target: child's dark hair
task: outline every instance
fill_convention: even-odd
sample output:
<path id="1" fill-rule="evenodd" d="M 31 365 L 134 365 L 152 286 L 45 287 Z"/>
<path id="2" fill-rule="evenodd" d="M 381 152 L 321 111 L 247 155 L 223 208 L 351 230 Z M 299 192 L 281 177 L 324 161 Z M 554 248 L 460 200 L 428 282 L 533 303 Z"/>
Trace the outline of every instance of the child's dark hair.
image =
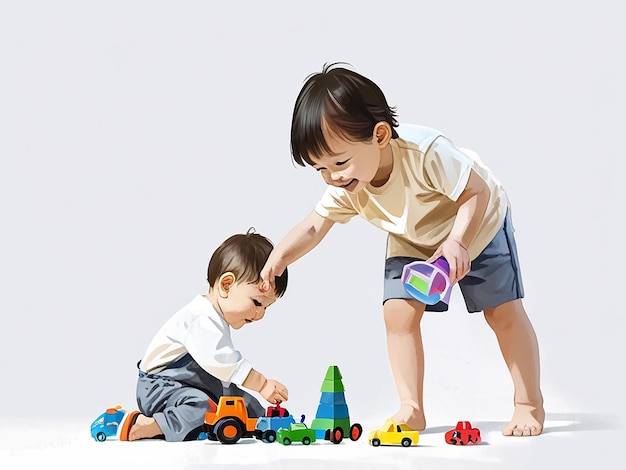
<path id="1" fill-rule="evenodd" d="M 273 244 L 265 237 L 254 232 L 254 228 L 250 228 L 247 233 L 234 235 L 225 240 L 214 252 L 209 262 L 207 273 L 207 279 L 210 286 L 213 286 L 222 273 L 231 272 L 236 276 L 236 282 L 259 283 L 261 279 L 260 274 L 273 248 Z M 282 275 L 275 277 L 276 295 L 280 298 L 286 290 L 288 281 L 288 272 L 286 268 Z"/>
<path id="2" fill-rule="evenodd" d="M 398 134 L 394 128 L 398 126 L 395 108 L 389 106 L 382 91 L 374 82 L 355 72 L 342 67 L 337 67 L 340 63 L 324 64 L 322 72 L 313 74 L 307 78 L 296 100 L 292 118 L 291 135 L 291 152 L 294 160 L 299 166 L 313 165 L 312 158 L 332 153 L 323 134 L 323 122 L 334 132 L 352 141 L 364 141 L 372 138 L 375 125 L 379 122 L 387 122 L 392 128 L 392 138 L 397 138 Z"/>

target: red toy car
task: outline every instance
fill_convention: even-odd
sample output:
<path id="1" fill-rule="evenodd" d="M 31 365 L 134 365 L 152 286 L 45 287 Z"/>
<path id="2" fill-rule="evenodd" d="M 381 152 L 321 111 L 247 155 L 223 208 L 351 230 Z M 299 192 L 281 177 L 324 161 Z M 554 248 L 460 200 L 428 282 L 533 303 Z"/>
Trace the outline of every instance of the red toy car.
<path id="1" fill-rule="evenodd" d="M 446 443 L 454 445 L 466 445 L 477 444 L 481 442 L 480 430 L 476 428 L 472 428 L 470 421 L 459 421 L 456 426 L 456 428 L 446 432 L 445 437 Z"/>

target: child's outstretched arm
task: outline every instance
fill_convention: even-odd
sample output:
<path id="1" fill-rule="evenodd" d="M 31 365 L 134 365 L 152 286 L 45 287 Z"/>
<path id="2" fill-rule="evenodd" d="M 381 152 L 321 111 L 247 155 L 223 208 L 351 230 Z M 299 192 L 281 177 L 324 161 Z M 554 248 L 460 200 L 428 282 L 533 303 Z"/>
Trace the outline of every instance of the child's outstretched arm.
<path id="1" fill-rule="evenodd" d="M 477 233 L 486 210 L 490 196 L 489 188 L 482 178 L 473 170 L 471 170 L 466 187 L 457 200 L 459 207 L 450 235 L 438 248 L 434 254 L 428 261 L 432 262 L 441 256 L 445 257 L 450 267 L 450 282 L 453 283 L 463 278 L 470 271 L 470 261 L 467 248 Z"/>
<path id="2" fill-rule="evenodd" d="M 334 222 L 321 216 L 317 212 L 313 211 L 301 222 L 293 228 L 273 250 L 270 255 L 261 272 L 261 278 L 263 282 L 263 289 L 267 291 L 275 289 L 274 281 L 274 277 L 282 274 L 286 267 L 294 262 L 312 250 L 325 236 L 334 224 Z"/>
<path id="3" fill-rule="evenodd" d="M 259 392 L 264 399 L 273 404 L 280 403 L 288 400 L 288 390 L 284 385 L 277 381 L 272 379 L 268 379 L 260 373 L 254 369 L 252 369 L 242 384 L 246 388 Z"/>

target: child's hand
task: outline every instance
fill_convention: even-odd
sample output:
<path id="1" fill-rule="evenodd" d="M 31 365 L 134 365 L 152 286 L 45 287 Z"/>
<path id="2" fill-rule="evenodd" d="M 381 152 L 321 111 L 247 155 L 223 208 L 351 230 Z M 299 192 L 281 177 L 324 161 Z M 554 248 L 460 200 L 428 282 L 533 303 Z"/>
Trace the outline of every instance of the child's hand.
<path id="1" fill-rule="evenodd" d="M 453 239 L 446 239 L 439 247 L 433 255 L 426 261 L 431 263 L 441 256 L 445 258 L 449 265 L 450 269 L 450 283 L 451 285 L 460 280 L 470 271 L 470 259 L 466 248 L 457 241 Z"/>
<path id="2" fill-rule="evenodd" d="M 263 388 L 260 391 L 261 396 L 269 402 L 275 404 L 277 404 L 288 400 L 288 391 L 286 387 L 278 381 L 271 379 L 267 379 L 267 381 Z"/>
<path id="3" fill-rule="evenodd" d="M 260 288 L 261 292 L 272 292 L 276 289 L 275 284 L 275 277 L 282 275 L 286 267 L 282 261 L 273 262 L 271 255 L 263 268 L 260 274 L 261 279 L 261 283 Z"/>

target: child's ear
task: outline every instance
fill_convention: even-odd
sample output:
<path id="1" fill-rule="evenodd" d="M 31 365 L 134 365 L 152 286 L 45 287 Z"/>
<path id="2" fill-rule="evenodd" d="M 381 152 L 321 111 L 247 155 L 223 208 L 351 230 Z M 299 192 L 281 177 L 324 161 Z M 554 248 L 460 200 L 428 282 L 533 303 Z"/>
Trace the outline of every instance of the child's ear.
<path id="1" fill-rule="evenodd" d="M 373 136 L 379 148 L 383 148 L 388 145 L 392 137 L 392 131 L 391 127 L 388 123 L 384 121 L 380 121 L 374 126 Z"/>
<path id="2" fill-rule="evenodd" d="M 231 272 L 227 272 L 222 274 L 219 278 L 217 283 L 218 287 L 218 291 L 221 297 L 227 297 L 230 289 L 234 284 L 236 280 L 236 276 Z"/>

